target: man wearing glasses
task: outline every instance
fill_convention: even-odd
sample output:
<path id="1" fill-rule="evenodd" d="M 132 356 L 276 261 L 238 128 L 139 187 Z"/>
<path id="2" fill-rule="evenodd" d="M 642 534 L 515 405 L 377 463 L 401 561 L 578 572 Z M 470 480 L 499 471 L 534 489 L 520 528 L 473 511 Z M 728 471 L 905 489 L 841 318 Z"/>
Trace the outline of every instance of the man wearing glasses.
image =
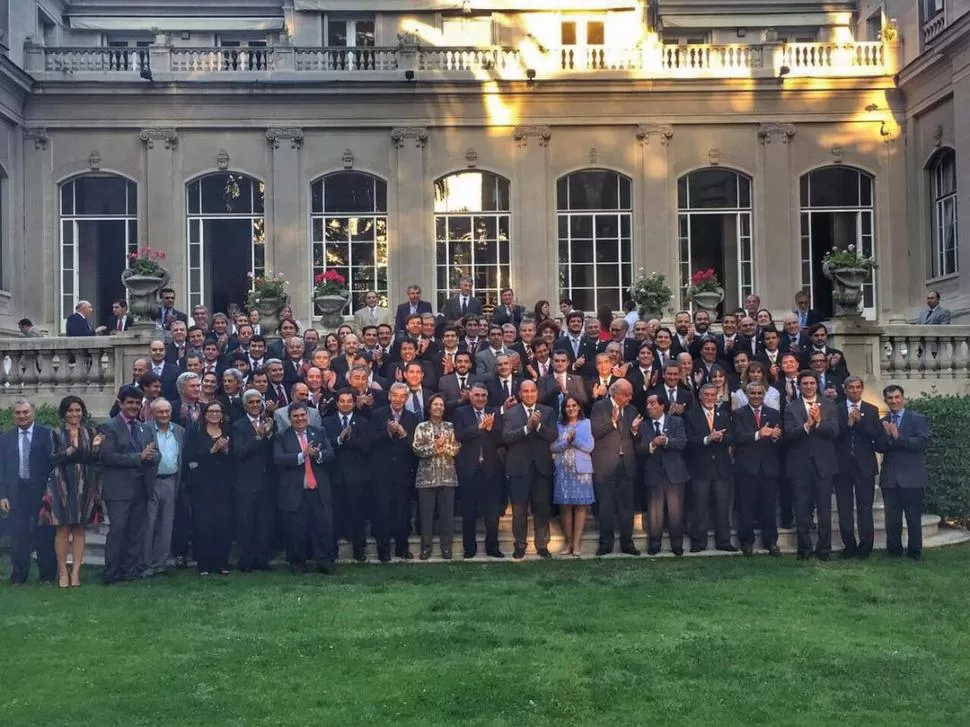
<path id="1" fill-rule="evenodd" d="M 177 320 L 187 324 L 188 320 L 187 315 L 175 308 L 176 293 L 172 288 L 165 288 L 160 291 L 160 296 L 162 305 L 159 314 L 158 322 L 163 330 L 168 330 L 171 324 Z"/>

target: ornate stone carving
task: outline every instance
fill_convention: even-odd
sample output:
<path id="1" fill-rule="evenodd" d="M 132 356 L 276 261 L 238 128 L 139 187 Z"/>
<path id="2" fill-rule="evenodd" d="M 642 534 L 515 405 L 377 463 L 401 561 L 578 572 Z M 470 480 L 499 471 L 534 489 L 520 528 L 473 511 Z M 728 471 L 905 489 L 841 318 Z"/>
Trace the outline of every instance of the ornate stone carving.
<path id="1" fill-rule="evenodd" d="M 708 158 L 710 166 L 718 166 L 720 162 L 720 152 L 718 148 L 711 147 L 708 152 Z"/>
<path id="2" fill-rule="evenodd" d="M 89 154 L 88 161 L 89 167 L 92 171 L 96 171 L 100 170 L 101 164 L 102 159 L 100 154 L 96 149 Z"/>
<path id="3" fill-rule="evenodd" d="M 474 148 L 469 148 L 465 155 L 466 163 L 469 168 L 475 168 L 477 165 L 478 155 Z"/>
<path id="4" fill-rule="evenodd" d="M 413 139 L 416 148 L 424 148 L 427 142 L 428 136 L 427 128 L 422 127 L 399 127 L 392 129 L 391 134 L 392 141 L 397 148 L 403 148 L 408 139 Z"/>
<path id="5" fill-rule="evenodd" d="M 33 140 L 35 149 L 39 150 L 43 150 L 47 148 L 49 143 L 49 136 L 46 128 L 42 127 L 26 127 L 23 132 L 24 140 Z"/>
<path id="6" fill-rule="evenodd" d="M 227 170 L 229 166 L 230 158 L 229 153 L 224 149 L 219 149 L 216 155 L 216 164 L 218 169 L 223 170 Z"/>
<path id="7" fill-rule="evenodd" d="M 667 145 L 674 133 L 674 129 L 672 125 L 649 124 L 642 124 L 637 126 L 635 134 L 637 139 L 641 144 L 646 145 L 650 144 L 650 136 L 656 136 L 662 145 Z"/>
<path id="8" fill-rule="evenodd" d="M 529 137 L 535 137 L 539 146 L 543 147 L 547 146 L 551 137 L 551 129 L 547 126 L 522 126 L 514 128 L 513 137 L 518 143 L 519 147 L 523 148 L 527 147 Z"/>
<path id="9" fill-rule="evenodd" d="M 156 141 L 163 141 L 166 150 L 174 150 L 177 146 L 178 140 L 177 131 L 173 128 L 150 128 L 139 131 L 139 139 L 145 144 L 148 149 L 153 149 Z"/>
<path id="10" fill-rule="evenodd" d="M 783 144 L 788 144 L 791 139 L 795 134 L 795 126 L 792 124 L 773 124 L 763 124 L 759 125 L 758 136 L 762 144 L 770 144 L 773 137 L 779 137 Z"/>
<path id="11" fill-rule="evenodd" d="M 345 169 L 353 169 L 355 162 L 354 155 L 350 149 L 346 149 L 341 157 L 344 170 Z"/>
<path id="12" fill-rule="evenodd" d="M 304 136 L 302 128 L 291 127 L 279 128 L 281 127 L 267 128 L 266 135 L 267 142 L 271 144 L 274 149 L 278 149 L 281 140 L 290 140 L 290 149 L 298 149 L 302 147 Z"/>
<path id="13" fill-rule="evenodd" d="M 597 165 L 599 162 L 599 150 L 595 147 L 590 147 L 588 154 L 588 160 L 590 165 Z"/>
<path id="14" fill-rule="evenodd" d="M 934 146 L 938 148 L 942 145 L 943 133 L 943 129 L 941 125 L 937 125 L 935 129 L 933 134 Z"/>
<path id="15" fill-rule="evenodd" d="M 832 146 L 830 151 L 831 151 L 833 162 L 836 164 L 842 164 L 844 155 L 844 150 L 841 145 L 835 144 L 837 145 Z"/>

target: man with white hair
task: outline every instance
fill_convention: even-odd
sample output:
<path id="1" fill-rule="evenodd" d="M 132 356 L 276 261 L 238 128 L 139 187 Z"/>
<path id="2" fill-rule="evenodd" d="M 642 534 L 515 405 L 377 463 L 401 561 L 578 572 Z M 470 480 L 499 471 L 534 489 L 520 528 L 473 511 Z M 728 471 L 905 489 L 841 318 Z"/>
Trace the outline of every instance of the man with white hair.
<path id="1" fill-rule="evenodd" d="M 237 475 L 234 493 L 237 540 L 239 547 L 238 569 L 243 572 L 254 570 L 270 570 L 271 545 L 276 509 L 271 464 L 272 440 L 275 430 L 273 418 L 267 415 L 263 407 L 262 395 L 255 389 L 247 389 L 242 396 L 245 415 L 234 423 L 230 444 L 230 453 L 237 465 Z"/>
<path id="2" fill-rule="evenodd" d="M 102 333 L 106 330 L 103 326 L 98 328 L 93 327 L 89 320 L 93 317 L 94 310 L 92 304 L 86 300 L 82 300 L 77 303 L 74 311 L 66 320 L 66 336 L 73 337 L 93 336 Z"/>
<path id="3" fill-rule="evenodd" d="M 153 421 L 151 426 L 158 455 L 158 467 L 154 482 L 149 483 L 143 575 L 154 576 L 165 572 L 172 541 L 176 497 L 179 492 L 182 468 L 182 458 L 185 429 L 172 421 L 173 412 L 171 403 L 163 397 L 158 397 L 151 402 Z"/>

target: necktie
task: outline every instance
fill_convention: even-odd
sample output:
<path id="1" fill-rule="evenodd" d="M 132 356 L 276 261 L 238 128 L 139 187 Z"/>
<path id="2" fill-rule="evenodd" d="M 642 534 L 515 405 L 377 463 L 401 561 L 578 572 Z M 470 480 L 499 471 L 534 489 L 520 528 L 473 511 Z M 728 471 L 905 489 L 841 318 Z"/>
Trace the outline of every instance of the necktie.
<path id="1" fill-rule="evenodd" d="M 27 430 L 21 430 L 20 453 L 20 460 L 19 475 L 22 480 L 26 480 L 30 478 L 29 452 L 30 450 L 30 437 Z"/>
<path id="2" fill-rule="evenodd" d="M 655 420 L 654 423 L 654 430 L 655 436 L 660 436 L 662 435 L 661 426 L 659 420 Z"/>
<path id="3" fill-rule="evenodd" d="M 124 330 L 123 322 L 123 318 L 118 318 L 117 321 L 116 326 L 116 330 L 120 332 Z"/>
<path id="4" fill-rule="evenodd" d="M 346 414 L 341 416 L 342 428 L 347 428 L 349 424 L 349 418 Z"/>
<path id="5" fill-rule="evenodd" d="M 464 296 L 461 299 L 461 312 L 463 316 L 466 314 L 467 310 L 467 300 Z"/>
<path id="6" fill-rule="evenodd" d="M 531 408 L 527 408 L 526 411 L 527 420 L 531 418 L 534 410 Z"/>
<path id="7" fill-rule="evenodd" d="M 130 434 L 131 441 L 133 446 L 136 450 L 140 448 L 140 440 L 137 425 L 135 420 L 131 420 L 128 426 Z"/>
<path id="8" fill-rule="evenodd" d="M 792 400 L 797 397 L 797 392 L 795 383 L 794 379 L 789 379 L 789 400 Z"/>
<path id="9" fill-rule="evenodd" d="M 758 408 L 753 410 L 754 418 L 756 426 L 756 430 L 761 428 L 760 421 L 760 408 Z"/>
<path id="10" fill-rule="evenodd" d="M 282 385 L 277 385 L 276 389 L 279 402 L 281 404 L 284 406 L 288 404 L 285 392 Z"/>
<path id="11" fill-rule="evenodd" d="M 714 431 L 714 411 L 711 409 L 705 409 L 705 412 L 710 433 Z"/>
<path id="12" fill-rule="evenodd" d="M 165 328 L 165 324 L 167 319 L 168 309 L 164 307 L 161 310 L 161 324 L 163 329 Z"/>
<path id="13" fill-rule="evenodd" d="M 511 389 L 511 385 L 510 381 L 506 379 L 503 383 L 504 388 L 506 393 L 506 398 L 510 398 L 512 396 Z"/>
<path id="14" fill-rule="evenodd" d="M 460 390 L 463 391 L 466 389 L 466 376 L 460 376 L 459 378 Z"/>
<path id="15" fill-rule="evenodd" d="M 310 458 L 306 455 L 304 459 L 305 481 L 306 489 L 313 490 L 317 490 L 317 482 Z M 307 438 L 305 432 L 298 432 L 298 439 L 302 450 L 307 444 Z"/>
<path id="16" fill-rule="evenodd" d="M 485 413 L 481 410 L 477 410 L 476 413 L 477 419 L 480 423 L 482 421 L 484 414 Z"/>
<path id="17" fill-rule="evenodd" d="M 571 341 L 572 348 L 574 353 L 574 357 L 578 357 L 579 353 L 579 338 L 572 338 Z"/>
<path id="18" fill-rule="evenodd" d="M 677 402 L 676 389 L 670 388 L 668 391 L 668 395 L 669 403 L 673 404 Z"/>
<path id="19" fill-rule="evenodd" d="M 899 422 L 900 419 L 898 414 L 894 412 L 891 416 L 891 423 L 896 426 L 898 426 Z"/>
<path id="20" fill-rule="evenodd" d="M 420 421 L 423 417 L 422 418 L 421 404 L 418 396 L 418 392 L 416 390 L 412 392 L 412 408 L 414 413 L 418 416 Z"/>

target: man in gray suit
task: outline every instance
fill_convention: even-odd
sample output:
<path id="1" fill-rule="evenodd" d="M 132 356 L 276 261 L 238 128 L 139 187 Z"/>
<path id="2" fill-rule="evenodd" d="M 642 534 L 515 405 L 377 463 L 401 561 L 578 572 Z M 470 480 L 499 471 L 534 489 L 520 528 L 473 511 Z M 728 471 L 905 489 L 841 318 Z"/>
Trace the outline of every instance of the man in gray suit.
<path id="1" fill-rule="evenodd" d="M 878 443 L 879 451 L 884 453 L 880 478 L 880 487 L 885 500 L 887 551 L 892 556 L 902 556 L 902 519 L 905 514 L 908 537 L 906 555 L 915 560 L 920 560 L 922 547 L 921 521 L 927 476 L 925 461 L 925 451 L 929 435 L 929 428 L 926 418 L 917 412 L 905 409 L 904 389 L 897 385 L 888 385 L 883 392 L 884 400 L 890 413 L 882 419 L 883 434 Z"/>
<path id="2" fill-rule="evenodd" d="M 172 421 L 172 404 L 160 396 L 151 402 L 153 422 L 151 426 L 157 451 L 158 467 L 154 481 L 148 492 L 147 511 L 144 545 L 143 576 L 152 576 L 164 573 L 171 547 L 176 496 L 181 486 L 182 459 L 185 429 Z"/>
<path id="3" fill-rule="evenodd" d="M 357 332 L 362 334 L 362 329 L 366 326 L 370 325 L 377 326 L 383 324 L 391 325 L 393 323 L 392 316 L 389 308 L 379 306 L 379 298 L 377 292 L 373 290 L 368 290 L 364 295 L 364 307 L 357 309 L 354 314 L 354 327 Z"/>
<path id="4" fill-rule="evenodd" d="M 105 440 L 100 447 L 103 472 L 102 492 L 110 525 L 106 540 L 103 582 L 107 584 L 138 578 L 144 554 L 147 500 L 157 469 L 157 451 L 153 429 L 138 420 L 144 395 L 137 386 L 127 385 L 119 390 L 118 401 L 121 411 L 100 428 Z"/>
<path id="5" fill-rule="evenodd" d="M 447 325 L 453 325 L 458 321 L 470 314 L 482 315 L 482 301 L 472 295 L 473 279 L 469 276 L 462 276 L 459 282 L 459 290 L 458 294 L 447 300 L 440 312 L 446 321 Z"/>
<path id="6" fill-rule="evenodd" d="M 309 389 L 305 383 L 299 382 L 293 384 L 290 393 L 291 404 L 298 402 L 307 405 L 308 425 L 315 428 L 320 428 L 322 420 L 318 409 L 310 406 L 308 402 L 309 396 Z M 281 433 L 290 427 L 290 405 L 275 410 L 274 419 L 276 427 L 276 432 Z"/>
<path id="7" fill-rule="evenodd" d="M 504 346 L 502 327 L 493 325 L 488 328 L 488 347 L 475 354 L 475 365 L 474 369 L 477 375 L 481 377 L 485 376 L 494 372 L 497 366 L 496 359 L 499 355 L 506 354 L 510 351 Z"/>
<path id="8" fill-rule="evenodd" d="M 917 320 L 917 324 L 933 325 L 948 324 L 951 322 L 951 314 L 949 310 L 940 307 L 941 295 L 936 291 L 929 291 L 926 296 L 927 308 L 920 313 Z"/>

